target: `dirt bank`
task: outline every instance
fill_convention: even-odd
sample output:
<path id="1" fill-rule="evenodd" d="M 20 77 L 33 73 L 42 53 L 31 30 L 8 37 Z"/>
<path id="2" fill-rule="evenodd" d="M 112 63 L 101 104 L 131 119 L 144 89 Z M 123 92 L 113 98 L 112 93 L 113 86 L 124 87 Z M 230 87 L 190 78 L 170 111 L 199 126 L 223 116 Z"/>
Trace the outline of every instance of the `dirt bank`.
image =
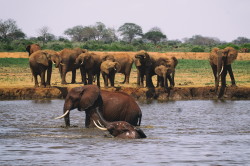
<path id="1" fill-rule="evenodd" d="M 159 101 L 178 100 L 206 99 L 216 99 L 216 95 L 213 87 L 176 87 L 172 89 L 169 93 L 162 89 L 158 88 L 151 90 L 144 88 L 118 87 L 120 88 L 111 88 L 103 89 L 110 91 L 118 91 L 127 93 L 132 96 L 139 101 L 145 101 L 148 99 L 155 99 Z M 0 100 L 25 99 L 64 99 L 67 94 L 70 87 L 62 87 L 56 86 L 58 87 L 44 88 L 32 88 L 28 87 L 18 88 L 0 88 Z M 228 87 L 223 98 L 224 99 L 250 99 L 250 88 L 236 87 Z"/>

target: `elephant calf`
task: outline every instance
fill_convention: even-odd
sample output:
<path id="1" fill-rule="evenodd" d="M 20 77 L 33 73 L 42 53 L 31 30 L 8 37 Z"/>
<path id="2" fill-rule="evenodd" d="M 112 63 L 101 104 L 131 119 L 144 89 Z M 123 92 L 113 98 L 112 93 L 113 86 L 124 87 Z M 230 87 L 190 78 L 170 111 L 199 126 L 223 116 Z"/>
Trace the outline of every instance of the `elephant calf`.
<path id="1" fill-rule="evenodd" d="M 94 121 L 93 121 L 97 128 L 98 128 L 102 130 L 106 130 L 110 132 L 109 133 L 113 136 L 117 138 L 128 139 L 133 139 L 146 138 L 146 136 L 144 132 L 141 129 L 130 124 L 128 122 L 122 121 L 109 122 L 105 120 L 99 111 L 97 111 L 97 115 L 98 115 L 101 121 L 101 124 L 98 120 L 99 124 L 99 125 Z M 102 123 L 104 126 L 104 127 L 101 125 Z"/>

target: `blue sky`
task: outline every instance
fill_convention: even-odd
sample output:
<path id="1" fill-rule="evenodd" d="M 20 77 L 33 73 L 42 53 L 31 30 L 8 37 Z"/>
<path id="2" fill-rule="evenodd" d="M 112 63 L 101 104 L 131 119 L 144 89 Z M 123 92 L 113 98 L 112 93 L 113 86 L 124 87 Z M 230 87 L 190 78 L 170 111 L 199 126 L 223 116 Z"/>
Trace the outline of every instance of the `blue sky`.
<path id="1" fill-rule="evenodd" d="M 160 28 L 169 40 L 177 39 L 181 40 L 186 37 L 190 38 L 194 35 L 200 35 L 210 37 L 216 37 L 223 41 L 229 42 L 239 37 L 245 37 L 250 38 L 250 23 L 249 19 L 250 13 L 250 0 L 0 0 L 1 9 L 0 12 L 0 19 L 4 20 L 11 18 L 15 20 L 18 26 L 28 36 L 38 36 L 38 30 L 44 26 L 48 26 L 51 33 L 57 36 L 63 36 L 63 32 L 67 29 L 77 25 L 82 25 L 84 26 L 93 25 L 97 22 L 102 22 L 108 27 L 117 29 L 126 22 L 135 23 L 142 27 L 144 33 L 156 26 Z"/>

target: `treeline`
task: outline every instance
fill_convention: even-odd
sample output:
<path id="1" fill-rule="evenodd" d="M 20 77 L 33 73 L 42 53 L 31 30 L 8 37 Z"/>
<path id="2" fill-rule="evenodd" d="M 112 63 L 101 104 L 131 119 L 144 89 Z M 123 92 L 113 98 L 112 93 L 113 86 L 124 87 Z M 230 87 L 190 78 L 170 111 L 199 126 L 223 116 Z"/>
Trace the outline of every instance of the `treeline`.
<path id="1" fill-rule="evenodd" d="M 190 38 L 185 38 L 182 40 L 168 40 L 166 35 L 158 27 L 154 27 L 144 34 L 140 26 L 134 23 L 125 23 L 117 29 L 106 27 L 106 25 L 98 21 L 95 25 L 85 26 L 79 25 L 65 30 L 63 35 L 68 37 L 58 36 L 58 37 L 50 33 L 49 27 L 44 26 L 40 28 L 36 37 L 27 37 L 17 25 L 13 19 L 9 19 L 7 20 L 0 20 L 0 51 L 5 51 L 9 52 L 11 51 L 20 52 L 25 51 L 26 46 L 32 43 L 38 43 L 44 49 L 62 50 L 64 48 L 70 48 L 79 47 L 88 49 L 94 51 L 136 51 L 143 50 L 157 52 L 209 52 L 214 47 L 224 48 L 228 46 L 232 46 L 240 52 L 250 52 L 250 39 L 244 37 L 240 37 L 230 42 L 225 42 L 221 41 L 217 38 L 210 37 L 206 37 L 199 35 L 195 35 Z"/>

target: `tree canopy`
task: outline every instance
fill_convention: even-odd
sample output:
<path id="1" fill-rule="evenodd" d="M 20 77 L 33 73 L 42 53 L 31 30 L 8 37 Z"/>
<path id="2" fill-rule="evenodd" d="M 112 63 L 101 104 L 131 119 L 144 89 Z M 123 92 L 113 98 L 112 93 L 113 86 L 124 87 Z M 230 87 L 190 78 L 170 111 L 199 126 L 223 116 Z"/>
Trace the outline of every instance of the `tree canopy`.
<path id="1" fill-rule="evenodd" d="M 155 45 L 163 39 L 166 39 L 167 38 L 166 35 L 164 35 L 158 27 L 154 27 L 156 28 L 153 28 L 148 32 L 144 34 L 144 38 L 145 38 L 153 42 L 154 44 Z"/>
<path id="2" fill-rule="evenodd" d="M 140 26 L 133 23 L 127 23 L 123 24 L 123 25 L 119 27 L 118 32 L 120 32 L 122 36 L 130 42 L 128 43 L 131 43 L 133 39 L 137 36 L 142 36 L 143 34 L 142 28 Z"/>
<path id="3" fill-rule="evenodd" d="M 0 40 L 6 41 L 10 41 L 18 39 L 22 39 L 25 38 L 26 35 L 21 31 L 16 24 L 16 20 L 15 22 L 13 19 L 9 19 L 5 21 L 1 20 L 0 21 Z"/>

